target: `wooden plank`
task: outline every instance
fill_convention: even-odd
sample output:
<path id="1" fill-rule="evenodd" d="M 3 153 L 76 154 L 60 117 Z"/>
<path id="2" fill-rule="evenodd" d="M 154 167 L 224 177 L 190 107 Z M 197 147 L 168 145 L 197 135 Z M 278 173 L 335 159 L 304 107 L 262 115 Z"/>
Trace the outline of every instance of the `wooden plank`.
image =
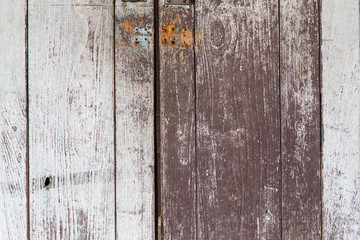
<path id="1" fill-rule="evenodd" d="M 160 1 L 159 12 L 159 31 L 160 37 L 159 41 L 160 51 L 159 57 L 160 63 L 160 80 L 159 84 L 160 90 L 160 168 L 161 187 L 160 191 L 161 197 L 161 223 L 162 230 L 159 239 L 196 239 L 196 170 L 195 147 L 195 114 L 194 61 L 193 34 L 194 30 L 193 13 L 193 6 L 167 6 L 165 1 Z"/>
<path id="2" fill-rule="evenodd" d="M 117 176 L 116 181 L 117 239 L 154 239 L 155 234 L 154 211 L 154 96 L 154 50 L 153 27 L 154 21 L 153 6 L 154 2 L 150 0 L 146 2 L 130 3 L 123 3 L 116 0 L 116 56 L 116 150 L 116 168 Z"/>
<path id="3" fill-rule="evenodd" d="M 245 1 L 197 0 L 196 5 L 196 24 L 198 32 L 196 63 L 197 104 L 198 152 L 198 233 L 199 239 L 219 240 L 232 239 L 280 239 L 280 219 L 281 215 L 280 188 L 280 114 L 279 109 L 278 2 L 265 0 L 253 1 Z"/>
<path id="4" fill-rule="evenodd" d="M 25 76 L 26 72 L 25 68 L 26 48 L 25 37 L 26 25 L 26 1 L 18 1 L 2 0 L 0 3 L 0 53 L 1 57 L 0 66 L 0 239 L 26 239 L 27 231 L 27 208 L 26 185 L 26 97 L 26 80 Z"/>
<path id="5" fill-rule="evenodd" d="M 282 145 L 281 149 L 282 155 L 282 199 L 283 203 L 282 212 L 282 219 L 283 239 L 321 239 L 321 194 L 320 161 L 320 106 L 319 83 L 319 15 L 318 0 L 303 1 L 281 1 L 280 6 L 280 55 L 281 107 Z"/>
<path id="6" fill-rule="evenodd" d="M 323 239 L 358 239 L 360 235 L 360 164 L 359 160 L 360 144 L 360 135 L 359 108 L 360 104 L 359 83 L 360 76 L 359 67 L 360 60 L 359 53 L 360 37 L 359 24 L 359 1 L 351 0 L 338 1 L 322 0 L 322 78 L 323 84 L 322 93 L 323 125 L 324 136 L 323 149 L 323 225 Z"/>
<path id="7" fill-rule="evenodd" d="M 32 239 L 115 239 L 114 192 L 114 104 L 113 31 L 113 4 L 111 0 L 104 1 L 56 0 L 29 0 L 29 139 L 30 195 L 30 235 Z"/>

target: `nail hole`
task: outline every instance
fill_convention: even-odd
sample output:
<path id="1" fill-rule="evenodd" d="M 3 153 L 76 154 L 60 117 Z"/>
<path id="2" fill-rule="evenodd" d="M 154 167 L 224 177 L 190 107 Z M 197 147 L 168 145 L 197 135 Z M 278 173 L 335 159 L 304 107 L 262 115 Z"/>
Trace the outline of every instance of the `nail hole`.
<path id="1" fill-rule="evenodd" d="M 44 182 L 44 186 L 47 190 L 48 189 L 51 187 L 51 181 L 49 177 L 46 177 L 45 181 Z"/>

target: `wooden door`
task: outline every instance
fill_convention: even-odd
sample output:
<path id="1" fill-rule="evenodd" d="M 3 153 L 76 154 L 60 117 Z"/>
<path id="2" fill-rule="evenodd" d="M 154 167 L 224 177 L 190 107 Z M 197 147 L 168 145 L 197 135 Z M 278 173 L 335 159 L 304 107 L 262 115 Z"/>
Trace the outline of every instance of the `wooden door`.
<path id="1" fill-rule="evenodd" d="M 359 160 L 358 94 L 359 62 L 359 3 L 354 0 L 337 1 L 228 0 L 1 0 L 0 8 L 0 239 L 146 239 L 201 240 L 265 239 L 360 239 Z"/>

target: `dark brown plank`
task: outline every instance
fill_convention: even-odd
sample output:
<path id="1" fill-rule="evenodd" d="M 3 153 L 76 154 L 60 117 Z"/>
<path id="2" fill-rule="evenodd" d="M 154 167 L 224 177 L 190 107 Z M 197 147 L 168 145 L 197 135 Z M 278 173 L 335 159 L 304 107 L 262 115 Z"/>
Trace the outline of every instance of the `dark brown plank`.
<path id="1" fill-rule="evenodd" d="M 321 213 L 320 158 L 320 142 L 319 63 L 319 15 L 318 0 L 307 1 L 302 0 L 300 1 L 281 1 L 280 8 L 280 33 L 281 91 L 282 153 L 283 191 L 283 239 L 320 239 L 321 229 Z"/>
<path id="2" fill-rule="evenodd" d="M 260 0 L 256 1 L 208 0 L 197 0 L 196 5 L 196 25 L 198 31 L 196 61 L 198 152 L 198 210 L 199 214 L 198 239 L 217 240 L 242 239 L 280 239 L 280 192 L 280 116 L 279 109 L 278 8 L 277 1 Z"/>
<path id="3" fill-rule="evenodd" d="M 166 1 L 160 1 L 159 11 L 160 15 L 159 28 L 160 58 L 160 141 L 161 203 L 161 220 L 162 230 L 160 239 L 184 239 L 189 240 L 196 239 L 196 173 L 195 150 L 194 75 L 193 24 L 192 6 L 174 6 L 168 7 L 162 3 Z"/>

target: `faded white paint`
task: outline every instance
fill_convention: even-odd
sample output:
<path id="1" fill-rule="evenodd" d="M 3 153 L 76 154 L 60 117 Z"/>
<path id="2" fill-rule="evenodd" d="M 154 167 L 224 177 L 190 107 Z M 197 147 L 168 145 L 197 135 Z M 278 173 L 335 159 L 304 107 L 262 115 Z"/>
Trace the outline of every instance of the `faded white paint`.
<path id="1" fill-rule="evenodd" d="M 25 59 L 26 55 L 25 48 L 25 20 L 26 6 L 24 1 L 1 0 L 0 3 L 0 239 L 4 240 L 13 239 L 26 239 L 26 90 L 25 67 Z"/>
<path id="2" fill-rule="evenodd" d="M 30 198 L 30 234 L 32 239 L 115 239 L 114 148 L 114 113 L 113 42 L 113 9 L 111 0 L 103 1 L 101 3 L 66 0 L 29 0 L 29 144 Z M 51 177 L 51 186 L 44 187 L 45 177 Z"/>
<path id="3" fill-rule="evenodd" d="M 323 153 L 323 202 L 324 220 L 323 231 L 324 239 L 359 239 L 360 233 L 360 135 L 360 122 L 359 118 L 360 96 L 359 88 L 360 82 L 359 59 L 359 0 L 344 0 L 340 1 L 322 0 L 322 35 L 323 95 L 323 122 L 324 130 Z"/>
<path id="4" fill-rule="evenodd" d="M 116 69 L 116 174 L 116 199 L 117 223 L 116 230 L 117 239 L 126 240 L 150 240 L 155 239 L 155 226 L 154 219 L 155 215 L 154 184 L 154 82 L 153 23 L 153 1 L 149 0 L 145 3 L 123 3 L 117 0 L 116 5 Z M 135 39 L 139 40 L 136 47 Z"/>

